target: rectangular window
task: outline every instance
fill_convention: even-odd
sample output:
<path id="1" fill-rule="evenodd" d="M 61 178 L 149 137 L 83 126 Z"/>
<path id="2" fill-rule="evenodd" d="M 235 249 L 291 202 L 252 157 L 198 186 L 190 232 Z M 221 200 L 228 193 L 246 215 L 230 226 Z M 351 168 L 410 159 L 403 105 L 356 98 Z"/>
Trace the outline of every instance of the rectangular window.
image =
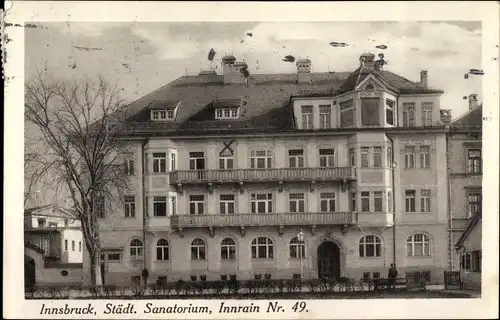
<path id="1" fill-rule="evenodd" d="M 468 203 L 467 218 L 471 218 L 476 214 L 480 213 L 482 209 L 482 194 L 480 193 L 470 193 L 466 196 L 468 197 L 467 201 Z"/>
<path id="2" fill-rule="evenodd" d="M 153 172 L 156 173 L 165 173 L 166 171 L 166 153 L 153 153 Z"/>
<path id="3" fill-rule="evenodd" d="M 416 191 L 414 190 L 406 190 L 405 193 L 405 206 L 406 212 L 416 212 L 416 204 L 415 206 L 416 198 Z"/>
<path id="4" fill-rule="evenodd" d="M 102 219 L 105 218 L 105 200 L 104 196 L 96 196 L 95 202 L 96 212 L 97 217 Z"/>
<path id="5" fill-rule="evenodd" d="M 423 168 L 430 168 L 430 147 L 428 146 L 421 146 L 420 149 L 420 167 Z"/>
<path id="6" fill-rule="evenodd" d="M 303 193 L 290 193 L 289 196 L 289 211 L 293 213 L 296 212 L 305 212 L 305 201 L 304 199 L 305 197 Z"/>
<path id="7" fill-rule="evenodd" d="M 46 219 L 44 218 L 39 218 L 37 219 L 38 225 L 39 228 L 44 228 L 46 225 Z"/>
<path id="8" fill-rule="evenodd" d="M 411 127 L 415 126 L 415 104 L 413 103 L 403 103 L 403 126 L 406 127 Z"/>
<path id="9" fill-rule="evenodd" d="M 171 215 L 176 215 L 176 196 L 170 196 L 171 208 Z"/>
<path id="10" fill-rule="evenodd" d="M 189 162 L 190 170 L 203 170 L 205 169 L 205 165 L 204 152 L 190 152 L 189 155 Z"/>
<path id="11" fill-rule="evenodd" d="M 218 108 L 220 109 L 216 109 L 215 116 L 216 119 L 237 119 L 239 115 L 239 108 Z"/>
<path id="12" fill-rule="evenodd" d="M 422 104 L 421 117 L 421 122 L 422 126 L 432 126 L 433 121 L 432 116 L 433 107 L 433 103 L 424 103 Z"/>
<path id="13" fill-rule="evenodd" d="M 354 148 L 350 148 L 349 150 L 350 166 L 356 166 L 356 155 L 355 150 Z"/>
<path id="14" fill-rule="evenodd" d="M 190 195 L 189 203 L 190 213 L 191 214 L 204 214 L 204 195 Z"/>
<path id="15" fill-rule="evenodd" d="M 341 126 L 344 127 L 350 126 L 354 124 L 354 107 L 353 100 L 349 100 L 339 104 L 340 110 Z"/>
<path id="16" fill-rule="evenodd" d="M 271 168 L 272 166 L 272 160 L 271 151 L 269 150 L 252 150 L 251 153 L 250 163 L 252 169 L 257 168 Z"/>
<path id="17" fill-rule="evenodd" d="M 313 106 L 301 106 L 302 120 L 302 129 L 308 130 L 313 129 Z"/>
<path id="18" fill-rule="evenodd" d="M 234 167 L 234 158 L 232 157 L 219 157 L 219 169 L 233 169 Z"/>
<path id="19" fill-rule="evenodd" d="M 134 218 L 135 216 L 135 196 L 124 196 L 124 202 L 125 218 Z"/>
<path id="20" fill-rule="evenodd" d="M 166 197 L 164 196 L 157 196 L 153 197 L 153 204 L 154 216 L 167 216 L 167 210 Z"/>
<path id="21" fill-rule="evenodd" d="M 79 241 L 79 252 L 83 251 L 82 250 L 82 243 L 83 242 Z"/>
<path id="22" fill-rule="evenodd" d="M 302 149 L 297 149 L 293 150 L 289 150 L 288 155 L 289 153 L 289 167 L 292 168 L 300 168 L 304 167 L 304 157 L 303 153 L 304 153 Z"/>
<path id="23" fill-rule="evenodd" d="M 351 192 L 351 211 L 353 211 L 353 212 L 357 210 L 356 207 L 356 192 Z"/>
<path id="24" fill-rule="evenodd" d="M 320 167 L 334 167 L 335 165 L 335 150 L 333 149 L 320 149 L 319 151 L 320 163 Z"/>
<path id="25" fill-rule="evenodd" d="M 161 110 L 159 111 L 160 119 L 164 120 L 165 118 L 166 120 L 166 112 L 165 110 Z"/>
<path id="26" fill-rule="evenodd" d="M 405 168 L 415 168 L 415 147 L 411 146 L 406 146 L 404 150 L 405 164 Z"/>
<path id="27" fill-rule="evenodd" d="M 190 277 L 190 281 L 195 282 L 197 281 L 197 276 L 195 275 L 191 275 Z"/>
<path id="28" fill-rule="evenodd" d="M 382 167 L 382 147 L 373 147 L 373 166 L 376 167 Z"/>
<path id="29" fill-rule="evenodd" d="M 127 157 L 124 162 L 124 170 L 126 175 L 134 175 L 135 173 L 135 165 L 133 157 L 133 155 L 129 155 L 125 156 Z"/>
<path id="30" fill-rule="evenodd" d="M 367 147 L 362 147 L 361 150 L 361 167 L 369 167 L 369 148 Z"/>
<path id="31" fill-rule="evenodd" d="M 222 281 L 227 281 L 228 280 L 228 276 L 225 274 L 224 274 L 220 275 L 221 282 Z"/>
<path id="32" fill-rule="evenodd" d="M 361 211 L 364 212 L 370 212 L 370 192 L 361 192 Z"/>
<path id="33" fill-rule="evenodd" d="M 273 210 L 273 197 L 272 193 L 267 193 L 265 194 L 251 194 L 251 213 L 271 213 Z"/>
<path id="34" fill-rule="evenodd" d="M 392 167 L 393 162 L 392 157 L 392 149 L 391 147 L 387 147 L 387 167 Z"/>
<path id="35" fill-rule="evenodd" d="M 482 172 L 482 160 L 481 149 L 469 149 L 468 152 L 467 173 L 472 174 L 481 174 Z"/>
<path id="36" fill-rule="evenodd" d="M 375 191 L 374 194 L 374 211 L 377 212 L 382 212 L 383 210 L 383 192 L 381 191 Z"/>
<path id="37" fill-rule="evenodd" d="M 171 153 L 171 170 L 174 171 L 175 171 L 177 167 L 176 166 L 176 155 L 175 153 Z"/>
<path id="38" fill-rule="evenodd" d="M 175 112 L 173 111 L 175 110 L 167 110 L 167 118 L 171 120 L 174 119 Z"/>
<path id="39" fill-rule="evenodd" d="M 426 189 L 422 189 L 421 192 L 421 212 L 430 212 L 431 198 L 431 190 Z"/>
<path id="40" fill-rule="evenodd" d="M 362 99 L 361 100 L 361 112 L 362 124 L 365 125 L 376 125 L 380 124 L 380 118 L 379 111 L 380 99 L 378 98 L 364 98 Z"/>
<path id="41" fill-rule="evenodd" d="M 64 240 L 64 250 L 67 251 L 68 251 L 68 240 Z"/>
<path id="42" fill-rule="evenodd" d="M 391 100 L 387 99 L 386 100 L 386 123 L 390 125 L 394 125 L 394 108 L 395 102 Z"/>
<path id="43" fill-rule="evenodd" d="M 153 111 L 152 112 L 152 119 L 155 120 L 159 119 L 159 111 L 155 110 Z"/>
<path id="44" fill-rule="evenodd" d="M 75 251 L 76 249 L 76 245 L 74 240 L 73 239 L 71 243 L 72 245 L 72 251 Z"/>
<path id="45" fill-rule="evenodd" d="M 393 210 L 393 200 L 392 191 L 388 191 L 388 212 L 392 212 Z"/>
<path id="46" fill-rule="evenodd" d="M 320 105 L 319 108 L 320 124 L 320 128 L 322 129 L 326 129 L 331 128 L 331 106 L 329 105 Z"/>
<path id="47" fill-rule="evenodd" d="M 235 198 L 234 194 L 222 194 L 224 195 L 220 195 L 220 213 L 223 214 L 234 214 L 235 212 Z"/>
<path id="48" fill-rule="evenodd" d="M 334 212 L 336 211 L 335 194 L 334 192 L 329 192 L 325 193 L 320 193 L 320 204 L 321 212 Z"/>

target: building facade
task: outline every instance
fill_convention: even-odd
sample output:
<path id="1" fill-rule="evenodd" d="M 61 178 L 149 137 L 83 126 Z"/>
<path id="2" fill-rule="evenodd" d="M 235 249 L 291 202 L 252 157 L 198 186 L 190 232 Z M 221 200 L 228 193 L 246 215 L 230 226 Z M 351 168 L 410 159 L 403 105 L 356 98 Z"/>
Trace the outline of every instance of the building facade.
<path id="1" fill-rule="evenodd" d="M 139 281 L 143 267 L 149 270 L 149 281 L 201 280 L 270 278 L 365 277 L 386 277 L 390 263 L 396 262 L 400 276 L 407 274 L 439 284 L 448 265 L 449 235 L 448 203 L 439 199 L 448 199 L 446 146 L 448 113 L 440 109 L 440 97 L 443 91 L 428 87 L 428 71 L 422 71 L 418 83 L 382 69 L 372 54 L 363 54 L 359 60 L 359 67 L 351 73 L 312 73 L 310 59 L 297 60 L 297 72 L 293 74 L 249 74 L 246 64 L 229 55 L 223 58 L 223 75 L 207 70 L 196 76 L 184 76 L 132 103 L 123 119 L 120 132 L 129 142 L 129 153 L 124 155 L 125 170 L 130 177 L 131 193 L 102 213 L 100 224 L 104 283 L 128 284 Z"/>

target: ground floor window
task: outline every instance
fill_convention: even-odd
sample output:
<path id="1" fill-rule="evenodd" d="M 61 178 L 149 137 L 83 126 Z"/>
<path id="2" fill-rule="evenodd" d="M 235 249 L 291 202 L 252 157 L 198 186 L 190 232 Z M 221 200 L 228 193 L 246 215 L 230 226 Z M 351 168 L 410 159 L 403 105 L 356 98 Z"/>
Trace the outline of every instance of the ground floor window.
<path id="1" fill-rule="evenodd" d="M 462 259 L 461 264 L 462 269 L 473 272 L 481 272 L 481 259 L 482 251 L 480 250 L 476 250 L 478 251 L 467 252 L 462 255 Z"/>

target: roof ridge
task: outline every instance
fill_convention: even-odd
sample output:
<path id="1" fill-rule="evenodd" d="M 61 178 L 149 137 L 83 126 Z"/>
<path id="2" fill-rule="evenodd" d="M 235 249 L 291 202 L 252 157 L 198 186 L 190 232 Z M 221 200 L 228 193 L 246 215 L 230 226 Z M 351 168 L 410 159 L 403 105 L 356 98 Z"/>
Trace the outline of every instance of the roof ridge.
<path id="1" fill-rule="evenodd" d="M 404 80 L 409 82 L 413 84 L 417 84 L 419 83 L 410 80 L 398 74 L 388 70 L 382 70 L 382 72 L 386 72 L 396 76 L 397 77 Z"/>
<path id="2" fill-rule="evenodd" d="M 464 118 L 480 108 L 482 109 L 483 103 L 482 103 L 475 108 L 471 110 L 470 109 L 465 113 L 463 114 L 453 121 L 452 121 L 450 125 L 452 125 L 456 122 L 463 119 Z"/>

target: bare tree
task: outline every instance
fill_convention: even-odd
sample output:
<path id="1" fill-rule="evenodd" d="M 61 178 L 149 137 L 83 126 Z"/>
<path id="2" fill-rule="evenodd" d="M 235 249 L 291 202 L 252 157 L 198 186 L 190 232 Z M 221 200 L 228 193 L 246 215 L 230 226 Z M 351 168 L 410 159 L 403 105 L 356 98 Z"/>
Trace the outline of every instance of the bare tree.
<path id="1" fill-rule="evenodd" d="M 120 201 L 128 186 L 127 179 L 124 173 L 122 156 L 125 146 L 115 129 L 119 121 L 121 102 L 116 87 L 110 85 L 102 76 L 94 80 L 86 79 L 79 81 L 60 81 L 39 72 L 38 75 L 26 84 L 25 93 L 25 120 L 38 130 L 38 140 L 31 140 L 44 152 L 30 152 L 25 157 L 25 171 L 30 171 L 29 183 L 34 186 L 42 180 L 52 189 L 67 192 L 74 206 L 81 223 L 84 240 L 90 257 L 90 266 L 91 284 L 101 286 L 100 263 L 101 242 L 99 232 L 99 219 L 108 205 Z"/>

